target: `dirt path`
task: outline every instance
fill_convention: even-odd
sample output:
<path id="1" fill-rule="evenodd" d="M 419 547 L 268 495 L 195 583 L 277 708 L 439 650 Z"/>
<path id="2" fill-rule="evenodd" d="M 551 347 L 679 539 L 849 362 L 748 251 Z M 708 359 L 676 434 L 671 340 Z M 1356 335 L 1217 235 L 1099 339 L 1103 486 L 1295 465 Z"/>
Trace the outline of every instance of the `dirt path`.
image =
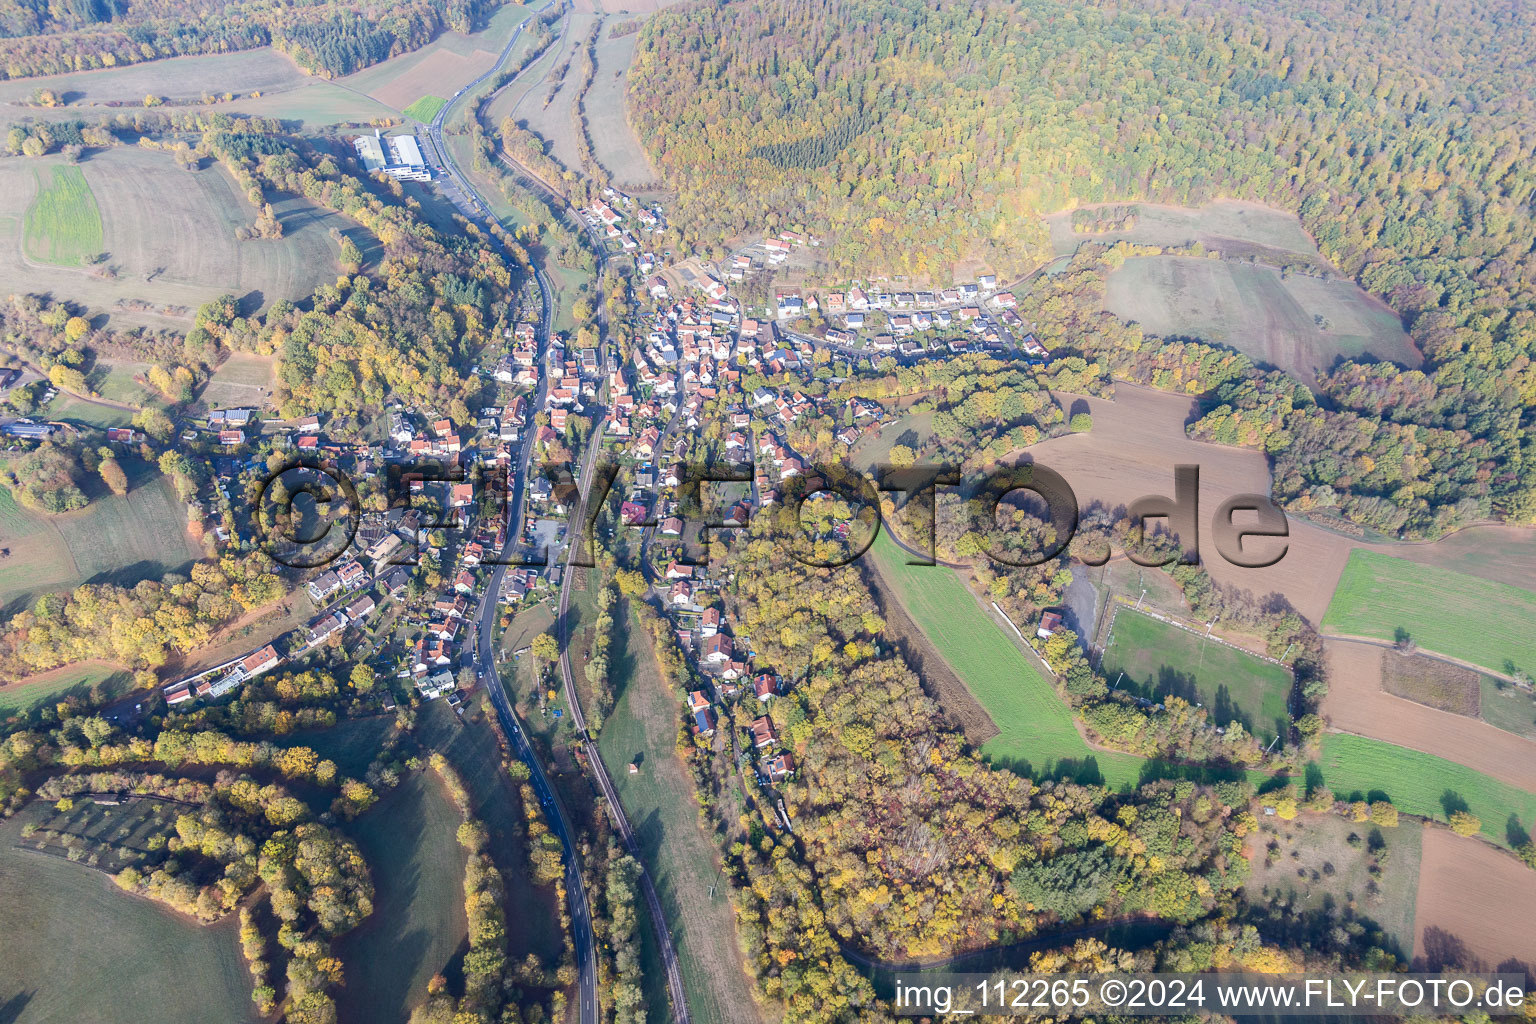
<path id="1" fill-rule="evenodd" d="M 1512 684 L 1516 682 L 1515 678 L 1471 662 L 1422 649 L 1415 649 L 1412 653 L 1425 658 L 1472 671 L 1476 673 L 1499 679 Z M 1322 633 L 1324 641 L 1335 641 L 1340 643 L 1368 645 L 1386 650 L 1396 650 L 1396 644 L 1375 638 L 1348 634 Z"/>
<path id="2" fill-rule="evenodd" d="M 1432 754 L 1463 765 L 1530 792 L 1536 792 L 1536 743 L 1475 719 L 1443 711 L 1384 692 L 1380 687 L 1382 659 L 1388 651 L 1376 645 L 1331 639 L 1324 643 L 1331 689 L 1324 702 L 1324 712 L 1335 730 L 1361 735 Z"/>

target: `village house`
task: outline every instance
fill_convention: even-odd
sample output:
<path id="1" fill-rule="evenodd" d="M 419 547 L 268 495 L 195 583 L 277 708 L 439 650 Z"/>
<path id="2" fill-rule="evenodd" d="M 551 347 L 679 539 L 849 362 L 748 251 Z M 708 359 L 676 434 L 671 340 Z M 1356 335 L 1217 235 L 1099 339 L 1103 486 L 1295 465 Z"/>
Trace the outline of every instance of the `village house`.
<path id="1" fill-rule="evenodd" d="M 272 645 L 268 644 L 257 651 L 249 655 L 241 661 L 240 666 L 244 678 L 252 678 L 274 667 L 280 663 L 281 659 Z"/>
<path id="2" fill-rule="evenodd" d="M 768 779 L 773 783 L 779 783 L 791 777 L 794 771 L 794 764 L 792 756 L 789 751 L 783 751 L 768 759 L 766 763 Z"/>
<path id="3" fill-rule="evenodd" d="M 704 639 L 701 645 L 701 651 L 700 660 L 709 665 L 718 666 L 730 662 L 733 650 L 731 639 L 728 635 L 718 633 Z"/>
<path id="4" fill-rule="evenodd" d="M 766 715 L 756 719 L 751 723 L 750 730 L 754 744 L 757 749 L 763 749 L 776 743 L 778 738 L 770 718 Z"/>

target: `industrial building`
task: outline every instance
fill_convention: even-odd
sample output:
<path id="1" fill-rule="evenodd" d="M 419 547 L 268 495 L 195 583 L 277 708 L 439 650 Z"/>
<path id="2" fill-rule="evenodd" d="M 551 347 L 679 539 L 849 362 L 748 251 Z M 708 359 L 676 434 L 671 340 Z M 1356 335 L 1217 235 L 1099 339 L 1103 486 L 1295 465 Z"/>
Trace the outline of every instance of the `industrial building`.
<path id="1" fill-rule="evenodd" d="M 358 156 L 369 174 L 381 171 L 400 180 L 431 181 L 431 170 L 426 166 L 416 137 L 411 134 L 384 137 L 377 129 L 373 136 L 360 136 L 353 140 Z"/>

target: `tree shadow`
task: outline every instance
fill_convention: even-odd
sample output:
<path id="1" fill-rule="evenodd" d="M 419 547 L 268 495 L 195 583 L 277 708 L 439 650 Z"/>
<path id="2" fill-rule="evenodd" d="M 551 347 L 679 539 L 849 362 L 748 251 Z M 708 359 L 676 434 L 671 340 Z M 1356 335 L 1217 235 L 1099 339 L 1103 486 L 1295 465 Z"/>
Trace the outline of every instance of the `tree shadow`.
<path id="1" fill-rule="evenodd" d="M 0 1004 L 0 1024 L 13 1024 L 20 1019 L 21 1014 L 34 997 L 34 993 L 22 991 L 15 994 Z"/>
<path id="2" fill-rule="evenodd" d="M 1304 769 L 1304 775 L 1305 791 L 1309 793 L 1313 792 L 1325 785 L 1325 778 L 1319 765 L 1315 762 L 1309 762 Z"/>
<path id="3" fill-rule="evenodd" d="M 1481 966 L 1481 962 L 1472 952 L 1463 940 L 1446 930 L 1437 926 L 1427 926 L 1423 935 L 1423 952 L 1413 960 L 1412 968 L 1417 971 L 1436 972 L 1454 969 L 1475 970 Z"/>
<path id="4" fill-rule="evenodd" d="M 237 304 L 241 316 L 251 316 L 259 312 L 264 305 L 266 300 L 263 292 L 258 289 L 254 289 L 239 298 Z"/>
<path id="5" fill-rule="evenodd" d="M 1522 827 L 1516 814 L 1511 813 L 1506 822 L 1506 840 L 1511 847 L 1517 849 L 1531 842 L 1531 835 L 1528 830 Z"/>
<path id="6" fill-rule="evenodd" d="M 1441 805 L 1447 817 L 1458 811 L 1469 812 L 1470 808 L 1466 800 L 1453 790 L 1447 789 L 1442 794 L 1440 798 Z"/>

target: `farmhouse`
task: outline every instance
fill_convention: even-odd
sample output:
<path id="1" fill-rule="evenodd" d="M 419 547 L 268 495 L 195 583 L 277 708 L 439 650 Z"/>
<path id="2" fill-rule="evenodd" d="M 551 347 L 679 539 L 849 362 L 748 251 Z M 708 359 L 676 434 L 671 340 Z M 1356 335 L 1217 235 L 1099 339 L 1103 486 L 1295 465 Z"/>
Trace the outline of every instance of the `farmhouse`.
<path id="1" fill-rule="evenodd" d="M 1037 630 L 1037 638 L 1042 639 L 1048 639 L 1063 625 L 1063 619 L 1060 613 L 1048 611 L 1043 614 Z"/>

